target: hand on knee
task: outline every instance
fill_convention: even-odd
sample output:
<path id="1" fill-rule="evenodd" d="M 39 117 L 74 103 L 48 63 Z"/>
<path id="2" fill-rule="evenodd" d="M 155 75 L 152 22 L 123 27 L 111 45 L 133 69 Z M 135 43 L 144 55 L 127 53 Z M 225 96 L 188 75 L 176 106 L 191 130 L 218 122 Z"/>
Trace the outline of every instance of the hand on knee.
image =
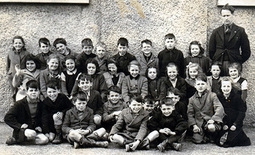
<path id="1" fill-rule="evenodd" d="M 35 130 L 30 129 L 26 129 L 24 133 L 28 140 L 35 139 L 36 135 L 36 134 Z"/>

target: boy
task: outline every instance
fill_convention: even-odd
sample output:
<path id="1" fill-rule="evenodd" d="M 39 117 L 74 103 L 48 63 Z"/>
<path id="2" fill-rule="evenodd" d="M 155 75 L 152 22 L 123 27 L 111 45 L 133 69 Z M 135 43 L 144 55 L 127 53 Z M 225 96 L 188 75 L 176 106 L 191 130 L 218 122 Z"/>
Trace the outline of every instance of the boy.
<path id="1" fill-rule="evenodd" d="M 60 93 L 60 87 L 57 81 L 53 80 L 51 80 L 47 83 L 46 88 L 47 92 L 47 96 L 43 101 L 43 106 L 44 104 L 43 110 L 42 119 L 43 126 L 43 130 L 46 135 L 53 144 L 58 144 L 62 142 L 62 131 L 61 133 L 62 122 L 66 111 L 72 107 L 73 105 L 71 102 L 64 94 Z"/>
<path id="2" fill-rule="evenodd" d="M 62 128 L 63 133 L 65 134 L 68 141 L 72 144 L 73 144 L 75 149 L 79 147 L 79 146 L 86 147 L 90 146 L 107 147 L 108 145 L 108 141 L 98 142 L 93 139 L 89 138 L 89 137 L 95 129 L 96 127 L 93 120 L 94 116 L 93 114 L 93 110 L 88 107 L 87 106 L 87 97 L 85 93 L 81 92 L 80 92 L 73 98 L 73 102 L 75 106 L 71 109 L 67 111 L 65 116 Z"/>
<path id="3" fill-rule="evenodd" d="M 42 108 L 43 104 L 39 100 L 39 89 L 38 82 L 34 80 L 31 80 L 26 83 L 26 90 L 27 96 L 21 100 L 15 103 L 13 107 L 8 111 L 4 118 L 5 123 L 9 125 L 10 127 L 14 129 L 13 132 L 13 137 L 8 138 L 6 142 L 7 145 L 20 144 L 24 144 L 24 142 L 31 142 L 35 144 L 39 144 L 39 145 L 48 143 L 48 139 L 42 132 L 41 120 Z"/>
<path id="4" fill-rule="evenodd" d="M 138 62 L 139 62 L 141 66 L 140 75 L 141 75 L 145 76 L 146 70 L 149 67 L 147 66 L 152 66 L 156 68 L 158 68 L 158 59 L 152 52 L 152 42 L 150 40 L 146 39 L 141 42 L 141 52 L 142 50 L 141 54 L 137 55 L 136 58 Z"/>
<path id="5" fill-rule="evenodd" d="M 187 121 L 178 114 L 175 110 L 175 105 L 172 99 L 165 99 L 160 106 L 160 111 L 153 113 L 152 117 L 148 122 L 148 128 L 152 131 L 144 140 L 141 145 L 143 147 L 149 148 L 149 143 L 156 139 L 158 137 L 160 142 L 157 146 L 158 149 L 163 153 L 168 145 L 172 147 L 177 151 L 181 150 L 182 144 L 177 142 L 178 141 L 187 128 Z"/>
<path id="6" fill-rule="evenodd" d="M 41 70 L 43 70 L 47 68 L 47 61 L 49 57 L 50 53 L 51 55 L 52 53 L 50 50 L 51 46 L 50 45 L 50 41 L 46 38 L 40 38 L 39 41 L 39 48 L 40 52 L 35 56 L 40 60 L 41 64 Z"/>
<path id="7" fill-rule="evenodd" d="M 94 46 L 93 48 L 93 43 L 91 39 L 90 38 L 86 38 L 82 40 L 81 43 L 82 47 L 82 51 L 77 57 L 77 61 L 76 59 L 77 66 L 80 71 L 84 73 L 85 71 L 86 65 L 85 67 L 86 62 L 88 59 L 92 59 L 96 57 L 96 54 L 92 53 Z"/>
<path id="8" fill-rule="evenodd" d="M 100 93 L 98 91 L 91 89 L 92 85 L 92 77 L 88 75 L 84 74 L 81 74 L 78 79 L 78 84 L 79 90 L 83 92 L 87 95 L 88 101 L 87 106 L 92 109 L 94 113 L 94 118 L 93 116 L 94 122 L 97 126 L 99 126 L 101 125 L 103 110 L 103 102 Z"/>
<path id="9" fill-rule="evenodd" d="M 175 64 L 179 70 L 179 75 L 182 77 L 184 77 L 184 57 L 182 51 L 179 50 L 175 48 L 176 44 L 176 39 L 174 35 L 175 34 L 170 33 L 166 35 L 165 36 L 165 49 L 158 54 L 159 64 L 160 68 L 159 69 L 159 77 L 167 76 L 166 75 L 166 67 L 170 62 Z"/>
<path id="10" fill-rule="evenodd" d="M 147 132 L 147 128 L 148 112 L 144 111 L 142 107 L 142 96 L 132 97 L 128 108 L 123 109 L 119 116 L 119 117 L 115 125 L 112 127 L 109 138 L 111 142 L 115 142 L 122 146 L 125 146 L 127 152 L 136 150 L 140 143 L 144 138 Z"/>
<path id="11" fill-rule="evenodd" d="M 139 94 L 140 95 L 144 98 L 148 95 L 148 81 L 146 77 L 140 75 L 140 65 L 138 61 L 134 60 L 130 62 L 128 66 L 128 70 L 130 74 L 131 75 L 126 76 L 125 80 L 123 81 L 122 88 L 122 95 L 125 103 L 129 103 L 130 101 L 130 96 L 134 96 Z"/>
<path id="12" fill-rule="evenodd" d="M 126 75 L 129 75 L 128 69 L 127 67 L 131 61 L 136 59 L 135 56 L 134 56 L 127 52 L 129 48 L 128 44 L 128 40 L 125 38 L 120 38 L 117 43 L 117 47 L 118 53 L 112 57 L 116 61 L 117 65 L 118 72 L 122 72 Z"/>
<path id="13" fill-rule="evenodd" d="M 203 74 L 202 74 L 197 77 L 195 84 L 196 92 L 189 100 L 188 108 L 187 112 L 188 118 L 188 123 L 189 127 L 193 130 L 193 142 L 197 144 L 204 143 L 208 142 L 206 141 L 208 140 L 213 141 L 215 140 L 211 138 L 215 138 L 217 133 L 221 128 L 221 125 L 224 114 L 224 110 L 223 107 L 215 93 L 211 92 L 207 90 L 207 77 Z"/>
<path id="14" fill-rule="evenodd" d="M 108 100 L 105 104 L 104 102 L 103 111 L 103 126 L 107 129 L 105 130 L 110 131 L 112 127 L 116 122 L 118 118 L 119 115 L 123 109 L 127 107 L 127 106 L 121 99 L 121 91 L 119 87 L 115 86 L 111 86 L 108 91 Z"/>
<path id="15" fill-rule="evenodd" d="M 65 61 L 65 57 L 68 55 L 74 55 L 72 56 L 77 57 L 78 55 L 77 53 L 73 52 L 67 47 L 67 43 L 65 39 L 63 38 L 58 38 L 53 42 L 53 46 L 55 47 L 58 54 L 60 58 L 60 61 L 63 68 Z"/>

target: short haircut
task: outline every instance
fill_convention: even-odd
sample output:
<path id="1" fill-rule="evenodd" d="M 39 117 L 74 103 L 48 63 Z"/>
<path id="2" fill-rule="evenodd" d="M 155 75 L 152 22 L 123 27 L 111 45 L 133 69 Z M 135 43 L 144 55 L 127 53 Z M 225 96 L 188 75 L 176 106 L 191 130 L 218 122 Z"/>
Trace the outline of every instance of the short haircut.
<path id="1" fill-rule="evenodd" d="M 46 85 L 46 88 L 59 89 L 60 89 L 60 82 L 58 80 L 54 79 L 53 80 L 49 80 Z"/>
<path id="2" fill-rule="evenodd" d="M 15 36 L 12 40 L 12 42 L 13 44 L 15 39 L 20 39 L 23 44 L 22 50 L 26 51 L 24 50 L 26 50 L 25 46 L 25 42 L 22 36 Z M 15 50 L 14 46 L 13 49 L 12 47 L 13 51 Z"/>
<path id="3" fill-rule="evenodd" d="M 242 67 L 240 63 L 236 62 L 229 64 L 228 69 L 233 68 L 237 69 L 240 75 L 242 71 Z"/>
<path id="4" fill-rule="evenodd" d="M 92 82 L 93 82 L 93 78 L 91 76 L 84 73 L 83 73 L 79 75 L 78 78 L 78 83 L 82 80 L 83 81 L 87 81 L 85 80 Z"/>
<path id="5" fill-rule="evenodd" d="M 221 78 L 221 83 L 225 81 L 230 81 L 232 85 L 232 81 L 233 82 L 231 78 L 227 76 Z"/>
<path id="6" fill-rule="evenodd" d="M 117 86 L 114 85 L 112 86 L 108 89 L 108 95 L 109 95 L 111 91 L 117 93 L 121 94 L 121 89 Z"/>
<path id="7" fill-rule="evenodd" d="M 55 41 L 53 42 L 53 46 L 56 47 L 56 45 L 60 43 L 61 44 L 65 44 L 63 45 L 67 46 L 67 43 L 65 39 L 63 38 L 59 38 L 55 39 Z"/>
<path id="8" fill-rule="evenodd" d="M 128 40 L 126 38 L 122 37 L 120 38 L 119 39 L 117 43 L 117 47 L 118 45 L 130 47 L 128 45 Z"/>
<path id="9" fill-rule="evenodd" d="M 201 44 L 202 43 L 200 43 L 197 41 L 192 41 L 189 46 L 189 50 L 188 54 L 191 56 L 191 45 L 198 45 L 198 46 L 200 50 L 199 55 L 203 55 L 205 50 L 204 49 Z"/>
<path id="10" fill-rule="evenodd" d="M 107 59 L 106 63 L 107 67 L 109 64 L 115 64 L 117 67 L 117 63 L 114 59 L 110 58 L 111 59 Z"/>
<path id="11" fill-rule="evenodd" d="M 169 39 L 176 39 L 174 34 L 172 33 L 168 33 L 167 35 L 166 33 L 164 40 Z"/>
<path id="12" fill-rule="evenodd" d="M 26 84 L 26 90 L 28 90 L 30 88 L 34 88 L 39 90 L 39 85 L 37 81 L 35 80 L 29 80 Z"/>
<path id="13" fill-rule="evenodd" d="M 145 43 L 150 45 L 151 47 L 152 45 L 152 41 L 148 39 L 144 39 L 146 40 L 141 41 L 141 46 L 142 48 L 142 44 Z"/>
<path id="14" fill-rule="evenodd" d="M 219 66 L 220 70 L 222 66 L 222 63 L 218 61 L 216 61 L 212 63 L 211 68 L 214 64 L 215 65 Z"/>
<path id="15" fill-rule="evenodd" d="M 206 82 L 207 82 L 207 76 L 203 73 L 200 74 L 199 73 L 196 79 L 196 80 L 200 80 Z"/>
<path id="16" fill-rule="evenodd" d="M 86 38 L 81 41 L 82 48 L 85 46 L 92 46 L 93 48 L 93 43 L 91 39 L 90 38 Z"/>
<path id="17" fill-rule="evenodd" d="M 165 104 L 166 105 L 172 106 L 175 107 L 173 100 L 170 98 L 164 98 L 161 103 L 160 106 L 160 107 Z"/>
<path id="18" fill-rule="evenodd" d="M 144 103 L 147 102 L 147 104 L 153 105 L 154 103 L 153 98 L 152 100 L 152 96 L 148 95 L 146 97 L 145 95 L 144 102 Z"/>
<path id="19" fill-rule="evenodd" d="M 179 72 L 179 68 L 178 67 L 175 63 L 171 62 L 167 64 L 169 65 L 166 66 L 166 71 L 167 73 L 167 68 L 170 67 L 176 67 L 177 71 L 178 72 Z"/>
<path id="20" fill-rule="evenodd" d="M 228 4 L 226 4 L 221 8 L 220 12 L 223 10 L 228 10 L 232 13 L 230 14 L 233 14 L 235 10 L 235 8 L 231 6 L 227 3 Z"/>
<path id="21" fill-rule="evenodd" d="M 88 61 L 85 62 L 85 73 L 87 73 L 87 65 L 90 63 L 94 64 L 96 68 L 95 74 L 98 74 L 96 73 L 100 72 L 100 68 L 97 60 L 90 58 L 86 60 Z"/>
<path id="22" fill-rule="evenodd" d="M 143 103 L 143 101 L 144 101 L 142 96 L 140 95 L 133 95 L 132 97 L 131 95 L 130 102 L 134 101 L 133 100 L 138 102 Z"/>
<path id="23" fill-rule="evenodd" d="M 22 60 L 23 64 L 22 67 L 23 65 L 26 69 L 26 65 L 27 61 L 33 61 L 35 63 L 36 67 L 36 69 L 40 69 L 41 65 L 40 61 L 37 57 L 32 54 L 27 54 L 29 55 L 26 55 L 23 61 Z"/>
<path id="24" fill-rule="evenodd" d="M 140 66 L 141 67 L 139 62 L 137 60 L 133 60 L 129 63 L 128 68 L 129 69 L 130 69 L 131 65 L 135 65 L 139 67 L 140 70 Z"/>
<path id="25" fill-rule="evenodd" d="M 88 101 L 87 96 L 84 92 L 80 91 L 78 93 L 74 95 L 72 100 L 73 102 L 73 103 L 77 101 L 78 99 L 82 101 Z"/>
<path id="26" fill-rule="evenodd" d="M 168 92 L 174 93 L 173 94 L 178 96 L 182 96 L 182 94 L 180 90 L 176 88 L 172 87 L 171 86 L 168 90 Z"/>
<path id="27" fill-rule="evenodd" d="M 64 60 L 66 61 L 67 60 L 71 59 L 75 61 L 76 59 L 77 58 L 73 55 L 69 55 L 65 56 Z"/>
<path id="28" fill-rule="evenodd" d="M 40 47 L 41 47 L 41 43 L 45 44 L 49 46 L 50 46 L 50 42 L 47 38 L 43 37 L 45 38 L 40 38 L 38 42 L 39 46 Z"/>
<path id="29" fill-rule="evenodd" d="M 99 42 L 95 45 L 95 49 L 94 50 L 96 51 L 98 47 L 101 47 L 105 49 L 106 52 L 107 48 L 107 47 L 105 43 L 103 42 Z"/>

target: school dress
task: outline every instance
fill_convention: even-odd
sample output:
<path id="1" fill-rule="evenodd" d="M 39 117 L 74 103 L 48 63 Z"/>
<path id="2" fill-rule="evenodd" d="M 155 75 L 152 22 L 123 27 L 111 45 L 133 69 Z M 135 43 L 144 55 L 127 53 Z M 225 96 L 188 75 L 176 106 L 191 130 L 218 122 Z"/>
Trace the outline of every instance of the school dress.
<path id="1" fill-rule="evenodd" d="M 148 95 L 148 81 L 146 77 L 139 75 L 138 76 L 134 78 L 129 75 L 128 75 L 123 82 L 122 87 L 122 96 L 124 100 L 125 103 L 130 102 L 130 96 L 133 95 L 141 95 L 143 98 Z"/>
<path id="2" fill-rule="evenodd" d="M 159 134 L 159 141 L 161 142 L 167 139 L 169 143 L 172 143 L 176 141 L 180 138 L 182 133 L 186 130 L 187 130 L 188 125 L 187 120 L 186 120 L 179 115 L 176 111 L 173 111 L 171 115 L 169 116 L 164 116 L 161 111 L 161 110 L 156 111 L 149 120 L 147 124 L 149 130 L 152 131 L 156 130 L 158 131 L 161 129 L 165 128 L 169 128 L 171 131 L 176 132 L 176 135 L 171 135 L 171 136 L 160 133 Z"/>
<path id="3" fill-rule="evenodd" d="M 127 108 L 123 109 L 121 114 L 120 114 L 118 119 L 116 123 L 112 128 L 110 132 L 110 135 L 118 134 L 124 137 L 126 141 L 126 143 L 130 143 L 136 140 L 138 140 L 142 141 L 145 137 L 147 133 L 147 125 L 148 117 L 148 112 L 142 109 L 140 110 L 138 114 L 133 113 L 131 109 L 130 108 Z"/>
<path id="4" fill-rule="evenodd" d="M 15 103 L 13 107 L 8 111 L 4 118 L 5 123 L 15 130 L 13 130 L 13 135 L 12 135 L 16 140 L 18 143 L 23 142 L 25 141 L 24 137 L 25 137 L 23 128 L 22 130 L 21 128 L 22 124 L 26 124 L 28 125 L 28 129 L 33 129 L 33 130 L 37 127 L 42 127 L 42 107 L 43 105 L 41 101 L 38 101 L 37 103 L 36 112 L 34 116 L 33 117 L 35 118 L 32 118 L 28 104 L 27 96 L 21 100 Z"/>
<path id="5" fill-rule="evenodd" d="M 187 56 L 184 60 L 184 66 L 187 66 L 191 61 L 191 63 L 195 63 L 200 64 L 198 65 L 202 68 L 203 74 L 204 72 L 207 76 L 208 75 L 210 74 L 209 70 L 210 71 L 211 60 L 207 57 L 202 54 L 198 54 L 200 55 L 194 57 L 190 56 Z"/>
<path id="6" fill-rule="evenodd" d="M 222 94 L 224 93 L 219 94 L 218 97 L 224 108 L 225 114 L 226 114 L 224 118 L 223 119 L 223 125 L 227 125 L 229 129 L 225 131 L 223 129 L 221 132 L 217 143 L 219 144 L 220 138 L 222 136 L 227 132 L 228 132 L 227 138 L 225 143 L 221 146 L 227 147 L 240 146 L 246 146 L 251 144 L 250 140 L 244 132 L 242 128 L 243 124 L 243 121 L 245 117 L 245 113 L 247 109 L 246 103 L 241 99 L 241 96 L 233 91 L 232 90 L 228 98 L 224 98 L 226 97 Z M 230 128 L 233 125 L 237 126 L 235 131 L 231 131 Z"/>
<path id="7" fill-rule="evenodd" d="M 158 58 L 153 54 L 152 53 L 148 60 L 147 61 L 143 53 L 142 53 L 138 55 L 136 55 L 136 58 L 140 65 L 140 75 L 146 76 L 145 73 L 146 75 L 146 71 L 148 67 L 148 66 L 152 66 L 158 69 Z"/>
<path id="8" fill-rule="evenodd" d="M 212 76 L 208 76 L 207 79 L 207 83 L 209 88 L 207 88 L 218 95 L 221 91 L 221 78 L 220 77 L 217 79 L 213 78 Z"/>
<path id="9" fill-rule="evenodd" d="M 80 73 L 76 68 L 75 70 L 71 72 L 69 71 L 63 71 L 61 74 L 61 87 L 62 93 L 66 95 L 66 96 L 70 96 L 74 86 L 75 82 L 77 78 L 77 77 Z"/>
<path id="10" fill-rule="evenodd" d="M 189 102 L 187 110 L 188 120 L 188 126 L 191 127 L 196 124 L 202 131 L 199 133 L 193 133 L 193 141 L 196 143 L 200 143 L 205 139 L 203 139 L 205 135 L 204 128 L 207 122 L 210 120 L 217 122 L 217 124 L 222 123 L 222 122 L 224 115 L 224 109 L 216 94 L 207 90 L 205 90 L 201 97 L 197 94 L 197 91 L 189 100 Z"/>
<path id="11" fill-rule="evenodd" d="M 43 131 L 44 133 L 48 133 L 51 132 L 56 133 L 55 130 L 54 124 L 53 115 L 58 112 L 63 112 L 63 119 L 67 110 L 68 110 L 73 107 L 73 104 L 71 102 L 64 94 L 60 93 L 59 93 L 57 98 L 54 102 L 48 97 L 43 100 L 43 104 L 42 119 L 42 123 Z"/>
<path id="12" fill-rule="evenodd" d="M 126 54 L 122 56 L 118 53 L 117 54 L 113 56 L 113 58 L 116 62 L 117 70 L 117 72 L 122 72 L 126 75 L 129 75 L 128 66 L 129 64 L 132 60 L 136 60 L 135 56 L 134 56 L 131 54 L 127 52 Z"/>
<path id="13" fill-rule="evenodd" d="M 179 50 L 175 48 L 171 50 L 169 50 L 165 48 L 165 49 L 161 51 L 158 55 L 159 67 L 159 75 L 160 77 L 167 76 L 166 73 L 166 67 L 169 63 L 173 63 L 178 67 L 179 71 L 179 75 L 182 77 L 184 77 L 184 57 L 182 51 Z"/>
<path id="14" fill-rule="evenodd" d="M 123 81 L 125 80 L 125 74 L 121 72 L 116 75 L 118 78 L 116 85 L 113 81 L 113 74 L 112 76 L 109 72 L 105 72 L 104 74 L 103 72 L 103 75 L 105 79 L 107 87 L 110 88 L 111 86 L 115 86 L 113 85 L 120 87 L 118 88 L 122 88 Z"/>

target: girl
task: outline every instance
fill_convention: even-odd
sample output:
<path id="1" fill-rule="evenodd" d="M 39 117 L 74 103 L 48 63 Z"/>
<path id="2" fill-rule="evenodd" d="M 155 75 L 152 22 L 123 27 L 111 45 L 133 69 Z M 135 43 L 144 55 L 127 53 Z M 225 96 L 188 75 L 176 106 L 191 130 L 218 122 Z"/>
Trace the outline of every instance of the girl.
<path id="1" fill-rule="evenodd" d="M 72 96 L 71 95 L 72 90 L 75 83 L 75 81 L 80 72 L 77 69 L 75 61 L 76 60 L 75 56 L 71 55 L 69 55 L 65 57 L 65 66 L 63 66 L 67 69 L 61 73 L 61 85 L 62 93 L 63 93 L 68 97 Z"/>
<path id="2" fill-rule="evenodd" d="M 211 66 L 210 72 L 211 70 L 212 75 L 207 77 L 207 81 L 209 89 L 210 90 L 213 92 L 215 92 L 217 95 L 220 91 L 220 82 L 221 78 L 220 76 L 221 70 L 221 66 L 219 62 L 214 62 Z"/>
<path id="3" fill-rule="evenodd" d="M 26 63 L 23 65 L 26 66 L 25 69 L 21 69 L 20 70 L 19 65 L 16 64 L 15 67 L 16 72 L 13 79 L 12 83 L 13 87 L 18 89 L 15 99 L 17 101 L 23 99 L 26 95 L 26 83 L 31 80 L 36 80 L 39 84 L 40 70 L 40 63 L 39 61 L 34 55 L 30 54 L 24 58 L 24 62 L 22 63 Z"/>
<path id="4" fill-rule="evenodd" d="M 246 102 L 248 86 L 247 81 L 246 79 L 240 76 L 241 72 L 241 68 L 242 69 L 240 64 L 235 62 L 235 63 L 230 64 L 228 68 L 230 77 L 232 79 L 234 86 L 237 90 L 241 96 L 242 100 L 245 102 Z"/>
<path id="5" fill-rule="evenodd" d="M 184 60 L 184 65 L 187 66 L 190 62 L 199 64 L 199 65 L 202 69 L 205 74 L 208 75 L 209 75 L 210 61 L 211 60 L 207 57 L 202 54 L 204 54 L 204 50 L 201 45 L 198 41 L 192 41 L 189 46 L 189 53 L 188 51 L 189 56 L 187 56 Z"/>
<path id="6" fill-rule="evenodd" d="M 240 95 L 234 91 L 233 92 L 232 86 L 231 79 L 227 77 L 223 77 L 221 81 L 221 93 L 217 95 L 224 108 L 224 110 L 226 114 L 223 120 L 223 129 L 217 142 L 217 144 L 224 147 L 243 146 L 247 146 L 251 144 L 250 140 L 244 132 L 242 128 L 243 124 L 243 121 L 245 117 L 245 113 L 247 109 L 246 103 L 242 100 Z"/>
<path id="7" fill-rule="evenodd" d="M 48 60 L 47 61 L 48 68 L 42 71 L 40 75 L 40 84 L 41 92 L 43 95 L 43 99 L 47 97 L 46 87 L 46 83 L 47 84 L 49 80 L 54 80 L 54 79 L 59 82 L 61 76 L 59 75 L 61 74 L 60 59 L 58 55 L 53 54 L 51 55 L 50 55 Z"/>
<path id="8" fill-rule="evenodd" d="M 106 47 L 105 43 L 101 42 L 99 42 L 95 47 L 95 52 L 97 56 L 94 59 L 98 62 L 100 70 L 100 74 L 102 74 L 107 71 L 107 67 L 106 63 L 107 59 L 106 53 L 107 55 Z"/>
<path id="9" fill-rule="evenodd" d="M 96 90 L 100 93 L 103 99 L 104 100 L 106 101 L 107 94 L 107 90 L 108 90 L 104 76 L 101 74 L 99 74 L 99 70 L 100 72 L 99 66 L 96 60 L 94 59 L 88 59 L 86 62 L 85 67 L 86 65 L 85 72 L 86 73 L 81 73 L 88 75 L 92 77 L 92 84 L 93 82 L 91 89 Z M 78 82 L 76 79 L 74 86 L 74 87 L 71 94 L 72 96 L 78 93 Z M 79 77 L 81 74 L 77 76 Z"/>
<path id="10" fill-rule="evenodd" d="M 166 68 L 166 73 L 167 77 L 165 77 L 162 79 L 164 84 L 165 84 L 166 89 L 167 88 L 169 88 L 173 87 L 179 89 L 181 92 L 180 98 L 181 97 L 180 101 L 181 101 L 186 104 L 187 104 L 186 93 L 187 89 L 185 80 L 181 77 L 178 74 L 178 70 L 177 66 L 173 63 L 169 63 Z M 167 89 L 164 93 L 164 95 L 165 97 L 167 93 Z"/>
<path id="11" fill-rule="evenodd" d="M 13 77 L 16 72 L 15 67 L 15 65 L 19 65 L 20 66 L 22 61 L 24 61 L 25 56 L 29 54 L 30 53 L 26 51 L 24 39 L 20 36 L 15 36 L 12 41 L 13 47 L 12 46 L 12 51 L 8 53 L 7 58 L 7 63 L 6 72 L 8 76 L 8 81 L 11 87 L 11 89 L 13 97 L 14 97 L 16 91 L 12 84 Z M 24 66 L 19 67 L 22 69 L 23 69 L 26 67 Z"/>
<path id="12" fill-rule="evenodd" d="M 195 87 L 194 87 L 196 79 L 198 75 L 203 73 L 201 67 L 200 68 L 199 64 L 195 63 L 191 63 L 191 61 L 188 66 L 187 64 L 186 71 L 186 77 L 185 81 L 187 82 L 187 98 L 189 98 L 194 95 L 194 94 L 196 91 Z"/>
<path id="13" fill-rule="evenodd" d="M 103 74 L 104 77 L 106 82 L 107 87 L 110 88 L 112 86 L 119 86 L 117 87 L 122 88 L 122 84 L 125 77 L 125 74 L 122 72 L 117 72 L 117 68 L 116 61 L 112 60 L 114 59 L 110 59 L 108 60 L 107 61 L 107 69 L 108 71 L 104 73 Z"/>
<path id="14" fill-rule="evenodd" d="M 162 100 L 165 96 L 164 97 L 164 92 L 166 92 L 166 88 L 164 84 L 161 80 L 161 79 L 158 78 L 158 72 L 157 68 L 153 66 L 149 66 L 146 71 L 146 73 L 145 73 L 148 80 L 148 95 L 152 100 L 153 101 L 155 102 L 155 105 L 158 105 L 160 100 Z"/>

